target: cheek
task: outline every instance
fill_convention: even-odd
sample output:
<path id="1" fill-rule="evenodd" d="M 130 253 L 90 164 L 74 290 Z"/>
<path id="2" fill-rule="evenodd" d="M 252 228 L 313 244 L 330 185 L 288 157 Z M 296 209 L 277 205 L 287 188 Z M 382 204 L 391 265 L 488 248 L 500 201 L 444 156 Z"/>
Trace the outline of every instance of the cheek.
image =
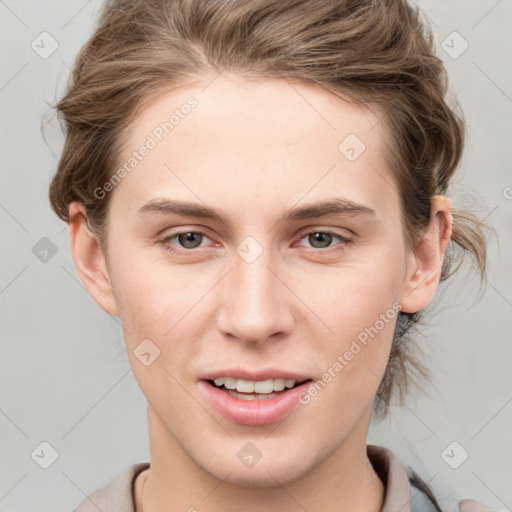
<path id="1" fill-rule="evenodd" d="M 168 408 L 167 397 L 173 396 L 173 404 L 182 411 L 183 421 L 199 413 L 187 406 L 188 395 L 184 393 L 180 383 L 185 382 L 180 374 L 187 373 L 189 361 L 197 348 L 196 342 L 200 335 L 195 308 L 187 314 L 205 293 L 206 284 L 201 285 L 200 280 L 195 285 L 191 279 L 192 274 L 185 272 L 179 267 L 164 265 L 162 261 L 150 261 L 142 250 L 138 253 L 132 250 L 129 257 L 118 258 L 113 277 L 127 352 L 134 375 L 145 397 L 155 410 L 160 410 L 165 403 Z"/>
<path id="2" fill-rule="evenodd" d="M 163 342 L 166 334 L 181 316 L 185 315 L 184 306 L 190 302 L 188 296 L 198 287 L 190 282 L 190 277 L 178 267 L 165 266 L 161 261 L 148 259 L 145 249 L 126 251 L 126 255 L 112 254 L 113 267 L 112 274 L 112 281 L 127 342 L 134 343 L 141 337 L 154 338 Z"/>
<path id="3" fill-rule="evenodd" d="M 315 418 L 322 417 L 325 424 L 331 425 L 338 431 L 348 428 L 356 422 L 362 411 L 369 408 L 374 399 L 387 365 L 397 318 L 399 313 L 399 303 L 382 300 L 372 304 L 362 301 L 343 302 L 337 315 L 332 315 L 326 320 L 334 329 L 336 334 L 317 343 L 313 354 L 321 354 L 321 360 L 317 360 L 317 366 L 320 376 L 306 395 L 302 397 L 301 403 L 311 406 L 310 416 Z"/>
<path id="4" fill-rule="evenodd" d="M 372 399 L 386 368 L 400 307 L 399 298 L 401 267 L 395 262 L 400 261 L 399 256 L 390 251 L 387 257 L 383 251 L 383 258 L 367 257 L 337 269 L 330 269 L 325 272 L 325 279 L 318 281 L 318 275 L 311 277 L 302 292 L 322 322 L 317 322 L 317 331 L 328 332 L 326 336 L 312 336 L 316 341 L 315 353 L 323 355 L 321 361 L 317 361 L 318 370 L 323 374 L 320 385 L 325 387 L 325 399 L 330 395 L 328 402 L 342 404 L 365 403 Z M 330 413 L 338 415 L 340 409 L 335 409 Z"/>
<path id="5" fill-rule="evenodd" d="M 400 297 L 402 268 L 399 255 L 384 251 L 379 258 L 369 250 L 365 255 L 362 251 L 356 257 L 348 258 L 342 264 L 335 267 L 318 267 L 318 272 L 309 272 L 309 277 L 301 283 L 300 295 L 305 298 L 307 303 L 328 326 L 335 337 L 345 339 L 355 337 L 366 327 L 373 325 L 398 299 Z"/>
<path id="6" fill-rule="evenodd" d="M 210 317 L 216 312 L 211 308 L 214 303 L 214 287 L 219 278 L 218 272 L 206 269 L 200 270 L 192 265 L 183 265 L 171 264 L 162 254 L 156 257 L 148 257 L 149 251 L 144 249 L 130 251 L 129 256 L 118 259 L 114 283 L 117 291 L 120 319 L 123 326 L 127 352 L 132 361 L 132 366 L 142 388 L 155 385 L 161 378 L 164 382 L 170 378 L 165 370 L 186 374 L 200 347 L 199 340 L 204 338 L 206 330 L 211 329 Z M 137 355 L 142 349 L 138 348 L 146 338 L 152 341 L 159 350 L 157 359 L 151 365 L 151 372 L 147 372 L 136 359 Z M 163 370 L 156 377 L 158 369 Z M 153 383 L 146 379 L 154 379 Z"/>

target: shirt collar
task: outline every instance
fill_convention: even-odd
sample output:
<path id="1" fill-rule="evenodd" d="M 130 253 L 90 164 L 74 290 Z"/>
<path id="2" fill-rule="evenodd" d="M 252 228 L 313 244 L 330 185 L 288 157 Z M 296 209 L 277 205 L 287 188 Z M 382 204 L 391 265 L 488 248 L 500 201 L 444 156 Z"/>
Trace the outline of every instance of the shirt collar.
<path id="1" fill-rule="evenodd" d="M 411 506 L 410 502 L 411 490 L 409 479 L 405 470 L 398 458 L 388 449 L 381 446 L 368 444 L 367 449 L 368 457 L 378 475 L 383 482 L 385 487 L 385 497 L 381 512 L 411 512 Z"/>

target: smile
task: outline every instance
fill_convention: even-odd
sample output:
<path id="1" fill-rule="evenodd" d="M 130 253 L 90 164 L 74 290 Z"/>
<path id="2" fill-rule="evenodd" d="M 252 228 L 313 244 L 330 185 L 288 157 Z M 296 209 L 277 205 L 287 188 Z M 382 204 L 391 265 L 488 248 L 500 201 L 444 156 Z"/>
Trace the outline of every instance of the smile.
<path id="1" fill-rule="evenodd" d="M 291 413 L 294 408 L 299 404 L 298 397 L 312 381 L 311 379 L 301 382 L 297 382 L 292 379 L 269 379 L 262 381 L 252 381 L 230 378 L 217 378 L 213 380 L 201 380 L 199 384 L 207 399 L 213 408 L 227 419 L 236 423 L 255 426 L 269 424 L 281 420 Z"/>

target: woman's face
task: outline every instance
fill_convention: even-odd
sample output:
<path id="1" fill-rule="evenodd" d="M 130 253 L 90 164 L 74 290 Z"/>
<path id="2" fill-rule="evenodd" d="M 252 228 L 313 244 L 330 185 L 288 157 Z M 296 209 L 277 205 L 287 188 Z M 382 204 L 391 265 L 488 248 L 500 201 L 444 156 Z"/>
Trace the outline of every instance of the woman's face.
<path id="1" fill-rule="evenodd" d="M 365 444 L 372 403 L 385 369 L 399 308 L 409 291 L 405 284 L 410 260 L 402 233 L 399 197 L 395 183 L 384 163 L 385 144 L 379 116 L 307 84 L 279 81 L 244 83 L 234 76 L 220 76 L 213 82 L 165 93 L 145 107 L 132 124 L 121 165 L 127 164 L 111 194 L 108 230 L 108 270 L 116 306 L 108 311 L 121 317 L 132 370 L 148 402 L 151 446 L 162 454 L 170 447 L 215 477 L 238 484 L 275 485 L 275 479 L 284 483 L 305 474 L 340 448 Z M 208 379 L 238 376 L 241 380 L 262 381 L 275 378 L 317 381 L 316 392 L 308 382 L 296 390 L 282 391 L 273 398 L 240 399 L 207 383 Z M 271 389 L 268 382 L 257 386 L 263 395 Z"/>

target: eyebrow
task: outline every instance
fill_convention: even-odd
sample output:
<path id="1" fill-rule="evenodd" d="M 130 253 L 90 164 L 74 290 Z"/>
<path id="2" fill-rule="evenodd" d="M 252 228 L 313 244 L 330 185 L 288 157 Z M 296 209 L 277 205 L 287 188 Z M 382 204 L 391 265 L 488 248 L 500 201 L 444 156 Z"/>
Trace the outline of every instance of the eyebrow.
<path id="1" fill-rule="evenodd" d="M 321 202 L 295 207 L 285 212 L 280 219 L 291 221 L 309 219 L 330 215 L 347 214 L 353 215 L 364 214 L 376 215 L 376 211 L 368 206 L 355 202 L 345 198 L 333 198 Z M 153 198 L 145 204 L 137 211 L 137 215 L 142 216 L 146 214 L 156 214 L 177 215 L 195 217 L 216 220 L 228 225 L 228 220 L 220 210 L 197 203 L 167 199 L 168 198 Z"/>

